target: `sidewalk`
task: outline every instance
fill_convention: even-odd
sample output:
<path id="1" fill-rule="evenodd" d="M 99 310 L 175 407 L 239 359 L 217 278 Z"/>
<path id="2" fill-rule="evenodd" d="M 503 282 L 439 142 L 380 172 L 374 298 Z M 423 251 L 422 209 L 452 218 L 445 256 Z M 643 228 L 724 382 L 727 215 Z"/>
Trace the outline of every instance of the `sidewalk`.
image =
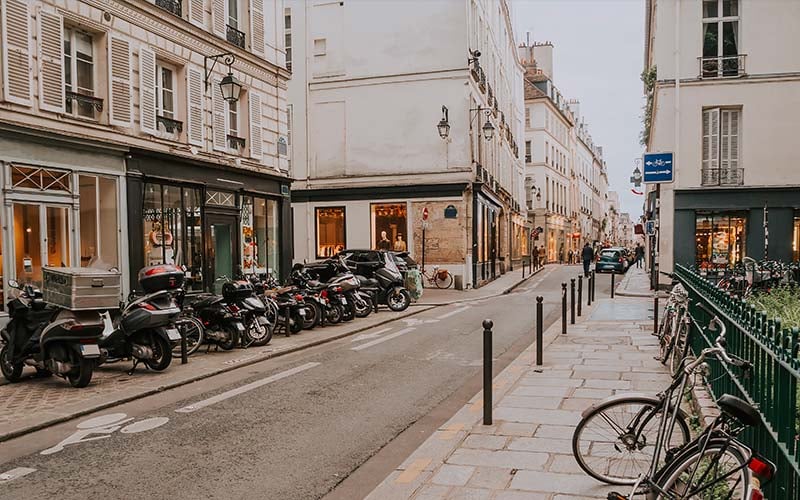
<path id="1" fill-rule="evenodd" d="M 582 411 L 593 403 L 617 393 L 636 391 L 653 393 L 666 387 L 670 380 L 666 371 L 653 357 L 656 350 L 656 340 L 648 331 L 652 325 L 652 312 L 646 298 L 601 299 L 592 306 L 579 324 L 569 326 L 567 336 L 560 335 L 561 325 L 558 321 L 545 332 L 544 366 L 532 364 L 535 351 L 532 345 L 494 379 L 493 425 L 482 425 L 482 393 L 478 394 L 427 440 L 367 497 L 372 500 L 407 499 L 423 500 L 444 499 L 544 500 L 604 499 L 615 487 L 597 482 L 582 472 L 572 456 L 571 447 L 572 433 Z"/>
<path id="2" fill-rule="evenodd" d="M 633 266 L 627 272 L 618 285 L 615 293 L 620 296 L 627 297 L 644 297 L 653 298 L 653 292 L 650 287 L 650 275 L 644 267 L 640 268 Z M 663 293 L 659 296 L 665 296 Z"/>
<path id="3" fill-rule="evenodd" d="M 452 287 L 448 289 L 442 289 L 426 287 L 420 300 L 413 305 L 445 305 L 460 302 L 486 298 L 508 293 L 532 276 L 544 270 L 545 266 L 540 267 L 532 273 L 526 265 L 524 279 L 521 266 L 515 266 L 514 270 L 507 273 L 479 288 L 475 289 L 471 288 L 466 290 L 456 290 Z"/>

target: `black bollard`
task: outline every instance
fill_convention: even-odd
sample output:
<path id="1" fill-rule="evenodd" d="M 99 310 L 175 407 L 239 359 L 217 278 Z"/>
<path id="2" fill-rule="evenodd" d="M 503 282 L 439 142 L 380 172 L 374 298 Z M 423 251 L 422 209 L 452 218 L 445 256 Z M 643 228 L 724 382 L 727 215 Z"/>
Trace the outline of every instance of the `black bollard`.
<path id="1" fill-rule="evenodd" d="M 188 364 L 188 349 L 185 329 L 181 329 L 180 333 L 181 337 L 180 349 L 181 351 L 181 364 Z"/>
<path id="2" fill-rule="evenodd" d="M 288 337 L 291 335 L 290 320 L 290 307 L 286 305 L 285 314 L 285 336 Z"/>
<path id="3" fill-rule="evenodd" d="M 571 284 L 570 285 L 570 323 L 574 325 L 576 320 L 575 309 L 575 291 L 576 293 L 575 284 L 575 280 L 574 278 L 570 280 Z"/>
<path id="4" fill-rule="evenodd" d="M 543 296 L 537 296 L 536 301 L 536 312 L 537 316 L 536 323 L 536 365 L 542 365 L 543 351 Z"/>
<path id="5" fill-rule="evenodd" d="M 658 298 L 657 291 L 654 297 L 654 310 L 653 308 L 654 313 L 653 334 L 657 334 L 658 332 L 659 314 L 658 309 L 659 305 L 658 304 Z"/>
<path id="6" fill-rule="evenodd" d="M 493 322 L 489 319 L 485 319 L 482 324 L 483 328 L 483 365 L 484 385 L 483 408 L 483 421 L 484 425 L 492 425 L 492 332 Z"/>
<path id="7" fill-rule="evenodd" d="M 592 301 L 591 290 L 593 285 L 592 282 L 593 277 L 592 279 L 591 273 L 587 278 L 587 307 L 591 305 Z"/>
<path id="8" fill-rule="evenodd" d="M 562 334 L 567 334 L 567 286 L 566 282 L 561 284 L 562 288 Z"/>
<path id="9" fill-rule="evenodd" d="M 615 272 L 612 268 L 611 275 L 611 290 L 610 295 L 612 299 L 614 298 L 615 290 Z"/>
<path id="10" fill-rule="evenodd" d="M 378 311 L 378 300 L 377 293 L 372 295 L 371 296 L 372 304 L 373 308 L 373 312 L 377 313 Z"/>
<path id="11" fill-rule="evenodd" d="M 578 275 L 578 285 L 577 308 L 577 316 L 580 317 L 582 313 L 582 297 L 583 279 L 583 275 Z"/>
<path id="12" fill-rule="evenodd" d="M 596 287 L 596 275 L 595 270 L 592 270 L 591 273 L 592 282 L 592 286 L 591 291 L 592 301 L 596 301 L 596 297 L 595 293 Z"/>
<path id="13" fill-rule="evenodd" d="M 525 261 L 523 257 L 521 264 L 522 264 L 522 277 L 524 280 L 525 276 Z"/>

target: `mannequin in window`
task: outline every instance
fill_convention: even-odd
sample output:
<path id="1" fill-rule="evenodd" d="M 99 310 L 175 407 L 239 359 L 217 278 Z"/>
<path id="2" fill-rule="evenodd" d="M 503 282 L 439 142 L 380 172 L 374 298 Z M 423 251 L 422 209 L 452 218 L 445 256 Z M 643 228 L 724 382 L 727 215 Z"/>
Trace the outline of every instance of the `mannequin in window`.
<path id="1" fill-rule="evenodd" d="M 399 252 L 404 252 L 407 250 L 407 246 L 405 241 L 403 239 L 402 234 L 398 234 L 396 240 L 394 244 L 394 251 Z"/>
<path id="2" fill-rule="evenodd" d="M 385 231 L 381 231 L 381 238 L 377 245 L 377 249 L 380 250 L 391 250 L 392 248 L 392 244 L 390 240 L 388 239 L 387 232 Z"/>

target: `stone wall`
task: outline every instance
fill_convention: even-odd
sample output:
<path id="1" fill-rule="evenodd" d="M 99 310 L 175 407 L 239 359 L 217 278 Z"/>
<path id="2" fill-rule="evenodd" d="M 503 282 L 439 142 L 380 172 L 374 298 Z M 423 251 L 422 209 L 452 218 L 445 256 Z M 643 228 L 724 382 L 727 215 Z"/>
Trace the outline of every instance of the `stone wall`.
<path id="1" fill-rule="evenodd" d="M 411 203 L 411 211 L 409 215 L 414 237 L 413 256 L 416 260 L 421 261 L 422 239 L 422 217 L 423 209 L 427 206 L 429 214 L 428 220 L 429 226 L 426 231 L 425 256 L 426 264 L 464 264 L 466 256 L 467 243 L 470 237 L 468 233 L 469 228 L 467 207 L 463 200 L 454 200 L 452 201 L 420 201 Z M 457 210 L 456 218 L 445 218 L 445 209 L 451 205 Z"/>

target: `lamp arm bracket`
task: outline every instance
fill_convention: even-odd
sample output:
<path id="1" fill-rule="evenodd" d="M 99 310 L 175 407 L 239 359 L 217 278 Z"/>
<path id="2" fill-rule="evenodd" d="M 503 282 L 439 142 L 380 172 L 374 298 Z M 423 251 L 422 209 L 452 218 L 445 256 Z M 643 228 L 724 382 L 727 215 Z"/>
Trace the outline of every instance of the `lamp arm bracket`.
<path id="1" fill-rule="evenodd" d="M 209 80 L 219 59 L 223 59 L 223 63 L 227 65 L 230 72 L 230 68 L 235 61 L 235 55 L 231 52 L 228 52 L 210 56 L 204 56 L 204 79 L 206 91 L 208 91 L 209 85 Z M 208 60 L 213 60 L 210 69 L 208 66 Z"/>

